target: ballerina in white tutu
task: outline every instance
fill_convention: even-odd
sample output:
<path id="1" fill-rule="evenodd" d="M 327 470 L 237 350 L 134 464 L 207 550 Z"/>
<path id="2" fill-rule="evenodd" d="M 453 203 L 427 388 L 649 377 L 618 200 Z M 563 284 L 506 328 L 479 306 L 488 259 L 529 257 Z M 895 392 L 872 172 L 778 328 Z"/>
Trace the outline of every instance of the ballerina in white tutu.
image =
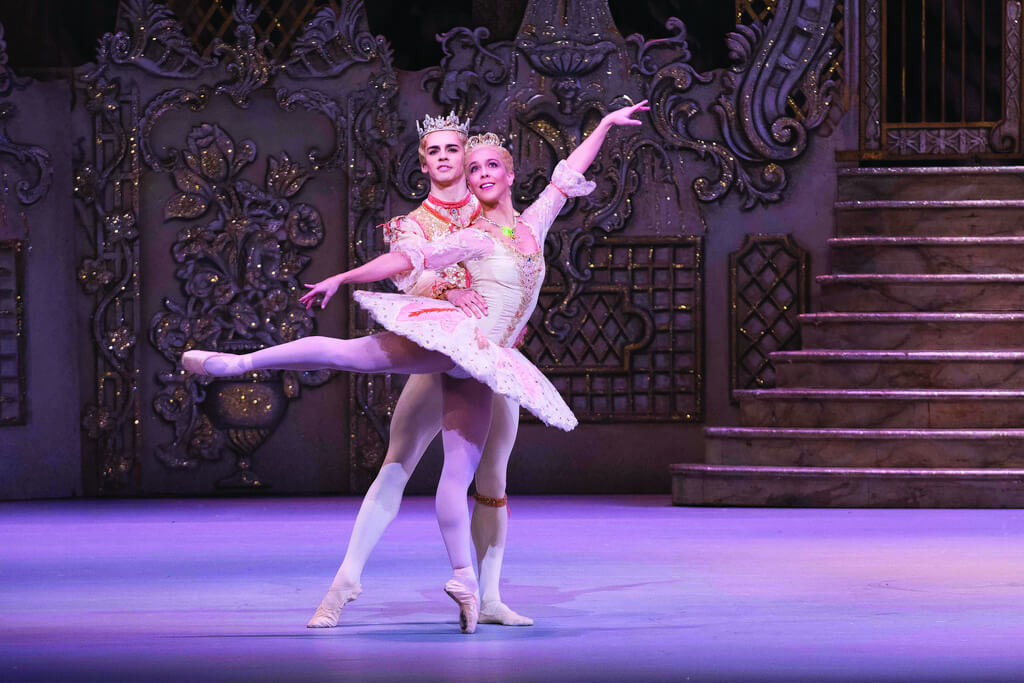
<path id="1" fill-rule="evenodd" d="M 578 422 L 552 384 L 513 345 L 534 311 L 544 275 L 543 243 L 567 197 L 585 195 L 595 188 L 582 175 L 592 162 L 612 125 L 642 125 L 632 114 L 647 110 L 646 101 L 607 114 L 593 131 L 553 172 L 551 183 L 520 216 L 511 201 L 512 157 L 494 134 L 474 136 L 466 143 L 466 177 L 483 210 L 475 224 L 441 239 L 408 248 L 397 248 L 362 265 L 314 284 L 301 300 L 310 308 L 318 297 L 323 308 L 343 284 L 372 282 L 389 278 L 417 278 L 425 270 L 439 270 L 462 261 L 471 275 L 474 289 L 486 300 L 488 314 L 482 318 L 471 317 L 446 301 L 402 294 L 356 291 L 353 297 L 388 331 L 355 339 L 309 337 L 247 354 L 238 355 L 189 350 L 183 356 L 184 369 L 200 375 L 233 376 L 257 369 L 311 370 L 324 368 L 371 373 L 442 373 L 442 431 L 444 462 L 435 500 L 438 520 L 454 574 L 444 589 L 459 605 L 462 631 L 474 632 L 479 612 L 478 588 L 472 555 L 467 493 L 488 435 L 493 391 L 517 401 L 545 423 L 570 431 Z M 357 597 L 360 587 L 352 586 L 343 594 L 324 597 L 332 610 Z"/>

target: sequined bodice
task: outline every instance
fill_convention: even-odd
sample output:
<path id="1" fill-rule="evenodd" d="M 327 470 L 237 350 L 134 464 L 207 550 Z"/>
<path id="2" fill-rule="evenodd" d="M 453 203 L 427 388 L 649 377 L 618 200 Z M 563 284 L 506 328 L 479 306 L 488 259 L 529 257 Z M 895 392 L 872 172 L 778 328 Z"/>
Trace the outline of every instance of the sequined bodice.
<path id="1" fill-rule="evenodd" d="M 466 262 L 466 267 L 473 279 L 473 287 L 487 302 L 488 314 L 480 323 L 480 328 L 490 340 L 502 346 L 511 346 L 527 322 L 536 304 L 544 278 L 545 268 L 542 249 L 531 255 L 524 255 L 506 242 L 487 234 L 496 246 L 490 254 Z"/>

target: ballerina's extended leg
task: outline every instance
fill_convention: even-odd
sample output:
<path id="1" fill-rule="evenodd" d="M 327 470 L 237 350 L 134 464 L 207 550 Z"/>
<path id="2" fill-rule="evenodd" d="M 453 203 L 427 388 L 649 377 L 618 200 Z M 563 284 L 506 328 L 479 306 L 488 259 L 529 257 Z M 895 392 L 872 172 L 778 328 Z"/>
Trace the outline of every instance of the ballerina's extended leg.
<path id="1" fill-rule="evenodd" d="M 301 371 L 306 370 L 330 369 L 367 373 L 391 373 L 408 374 L 445 372 L 455 365 L 445 354 L 428 350 L 401 336 L 387 332 L 351 339 L 342 339 L 320 336 L 311 336 L 246 354 L 233 354 L 202 351 L 186 351 L 182 358 L 185 369 L 192 373 L 219 377 L 239 375 L 253 370 L 272 369 Z"/>

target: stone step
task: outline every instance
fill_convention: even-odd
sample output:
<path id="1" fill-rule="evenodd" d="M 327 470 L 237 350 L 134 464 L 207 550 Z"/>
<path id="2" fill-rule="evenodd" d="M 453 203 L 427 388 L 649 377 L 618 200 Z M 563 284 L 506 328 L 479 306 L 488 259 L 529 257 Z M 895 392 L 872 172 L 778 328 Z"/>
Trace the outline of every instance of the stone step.
<path id="1" fill-rule="evenodd" d="M 990 312 L 972 312 L 956 313 L 892 312 L 869 313 L 861 312 L 831 313 L 800 314 L 802 344 L 805 349 L 847 349 L 966 350 L 1003 349 L 1008 350 L 1024 348 L 1024 313 Z"/>
<path id="2" fill-rule="evenodd" d="M 931 273 L 935 274 L 974 273 L 1024 273 L 1024 236 L 955 236 L 879 237 L 835 237 L 828 240 L 832 271 L 838 273 Z"/>
<path id="3" fill-rule="evenodd" d="M 991 166 L 987 167 L 928 167 L 852 168 L 840 169 L 837 175 L 839 200 L 871 200 L 882 199 L 899 200 L 930 199 L 938 196 L 947 199 L 967 199 L 976 198 L 999 199 L 1015 199 L 1024 197 L 1024 166 Z"/>
<path id="4" fill-rule="evenodd" d="M 977 468 L 1024 467 L 1024 429 L 896 429 L 804 428 L 709 427 L 705 431 L 707 464 L 727 465 L 824 467 Z"/>
<path id="5" fill-rule="evenodd" d="M 771 353 L 771 360 L 775 369 L 777 387 L 864 388 L 887 388 L 958 389 L 983 388 L 1024 390 L 1024 351 L 903 351 L 801 350 Z"/>
<path id="6" fill-rule="evenodd" d="M 740 402 L 741 425 L 751 427 L 845 428 L 969 429 L 1005 429 L 1024 424 L 1024 391 L 979 389 L 940 390 L 934 389 L 833 389 L 779 388 L 777 389 L 736 391 L 735 396 Z"/>
<path id="7" fill-rule="evenodd" d="M 1024 235 L 1024 200 L 976 200 L 886 200 L 840 201 L 835 203 L 836 236 L 929 236 Z"/>
<path id="8" fill-rule="evenodd" d="M 1024 469 L 921 469 L 813 467 L 768 467 L 679 464 L 671 466 L 673 504 L 678 505 L 783 507 L 1015 508 L 1024 506 Z"/>
<path id="9" fill-rule="evenodd" d="M 821 307 L 829 311 L 1024 311 L 1024 274 L 1012 273 L 988 273 L 984 274 L 847 274 L 825 275 L 816 277 L 822 292 Z"/>

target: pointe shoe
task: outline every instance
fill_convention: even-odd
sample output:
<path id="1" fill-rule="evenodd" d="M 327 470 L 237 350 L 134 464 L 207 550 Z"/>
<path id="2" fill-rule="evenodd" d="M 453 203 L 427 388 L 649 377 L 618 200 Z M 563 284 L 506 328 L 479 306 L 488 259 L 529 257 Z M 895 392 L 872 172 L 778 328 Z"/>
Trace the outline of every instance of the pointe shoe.
<path id="1" fill-rule="evenodd" d="M 469 577 L 472 581 L 472 585 L 467 585 L 466 578 L 453 577 L 444 586 L 445 592 L 460 606 L 460 628 L 463 633 L 475 633 L 479 616 L 479 601 L 477 596 L 478 586 L 475 578 Z"/>
<path id="2" fill-rule="evenodd" d="M 479 623 L 488 624 L 495 624 L 507 626 L 532 626 L 534 623 L 533 619 L 519 614 L 501 602 L 493 602 L 481 605 L 479 616 Z"/>
<path id="3" fill-rule="evenodd" d="M 312 617 L 307 624 L 307 628 L 329 628 L 337 626 L 342 609 L 347 603 L 353 601 L 362 593 L 361 585 L 352 586 L 329 589 Z"/>
<path id="4" fill-rule="evenodd" d="M 227 355 L 222 353 L 198 350 L 188 350 L 181 356 L 182 364 L 186 372 L 197 375 L 204 376 L 211 376 L 211 373 L 205 368 L 205 363 L 209 358 L 220 355 Z"/>

